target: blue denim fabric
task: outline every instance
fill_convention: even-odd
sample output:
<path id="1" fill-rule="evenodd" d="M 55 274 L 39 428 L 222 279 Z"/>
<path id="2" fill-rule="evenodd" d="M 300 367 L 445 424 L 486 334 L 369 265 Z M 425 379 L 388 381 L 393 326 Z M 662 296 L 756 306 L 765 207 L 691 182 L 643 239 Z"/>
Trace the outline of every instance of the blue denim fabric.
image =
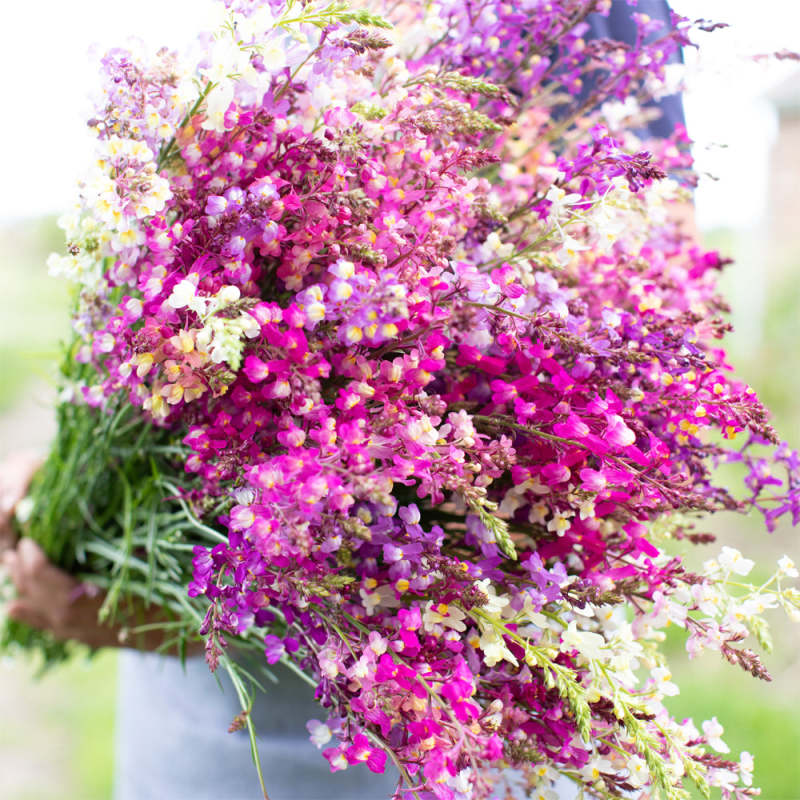
<path id="1" fill-rule="evenodd" d="M 613 0 L 608 18 L 596 13 L 591 15 L 586 19 L 591 28 L 586 39 L 595 39 L 606 38 L 631 44 L 636 40 L 637 30 L 631 14 L 635 12 L 646 14 L 655 20 L 662 20 L 666 25 L 665 32 L 671 29 L 670 8 L 666 0 L 639 0 L 635 8 L 631 7 L 626 0 Z M 685 120 L 681 94 L 673 94 L 647 105 L 658 107 L 662 115 L 648 124 L 647 132 L 653 137 L 666 138 L 673 133 L 677 124 L 684 124 Z M 649 38 L 662 37 L 662 31 Z M 682 60 L 676 55 L 674 62 L 678 63 Z"/>
<path id="2" fill-rule="evenodd" d="M 221 688 L 201 657 L 187 659 L 185 672 L 179 659 L 128 650 L 120 652 L 117 716 L 114 800 L 258 800 L 261 795 L 246 730 L 228 734 L 228 726 L 241 709 L 232 686 L 220 669 Z M 363 764 L 332 774 L 326 761 L 310 741 L 304 724 L 309 718 L 325 719 L 325 711 L 314 701 L 312 690 L 289 671 L 280 675 L 280 685 L 269 685 L 265 694 L 258 699 L 253 710 L 253 720 L 259 735 L 259 751 L 265 782 L 271 800 L 388 800 L 396 786 L 396 772 L 389 764 L 385 775 L 374 775 Z"/>

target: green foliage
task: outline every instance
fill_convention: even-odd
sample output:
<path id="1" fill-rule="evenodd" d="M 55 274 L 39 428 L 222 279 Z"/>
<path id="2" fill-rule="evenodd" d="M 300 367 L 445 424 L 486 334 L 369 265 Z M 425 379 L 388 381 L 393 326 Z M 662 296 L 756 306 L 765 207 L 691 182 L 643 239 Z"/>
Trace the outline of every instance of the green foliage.
<path id="1" fill-rule="evenodd" d="M 116 653 L 105 652 L 87 660 L 77 660 L 66 667 L 63 673 L 59 670 L 51 679 L 59 690 L 62 700 L 49 710 L 54 724 L 67 720 L 73 737 L 73 751 L 69 766 L 74 784 L 80 788 L 74 796 L 87 800 L 94 798 L 101 800 L 110 797 L 113 774 L 113 738 L 107 734 L 113 728 L 116 699 Z"/>
<path id="2" fill-rule="evenodd" d="M 421 132 L 428 134 L 439 132 L 445 130 L 454 134 L 460 133 L 471 135 L 475 135 L 487 132 L 498 132 L 502 130 L 502 126 L 486 115 L 465 103 L 451 99 L 440 99 L 431 109 L 436 109 L 438 116 L 433 116 L 427 113 L 425 105 L 421 108 L 420 115 L 413 122 Z"/>
<path id="3" fill-rule="evenodd" d="M 184 494 L 194 483 L 183 471 L 183 462 L 189 451 L 171 431 L 152 425 L 124 396 L 110 398 L 105 409 L 96 409 L 82 403 L 61 403 L 57 408 L 57 434 L 47 459 L 34 478 L 28 493 L 33 505 L 30 515 L 18 525 L 18 533 L 36 540 L 53 563 L 106 591 L 99 622 L 114 623 L 127 633 L 133 646 L 144 629 L 161 629 L 164 635 L 162 647 L 184 653 L 188 641 L 197 638 L 208 600 L 187 597 L 186 588 L 192 577 L 192 550 L 195 545 L 211 546 L 227 540 L 222 530 L 213 526 L 229 500 L 223 498 L 218 506 L 203 509 L 208 525 L 188 502 Z M 44 670 L 65 661 L 85 648 L 56 640 L 49 634 L 6 620 L 0 630 L 0 650 L 26 650 Z M 220 661 L 233 680 L 244 709 L 258 681 L 227 654 Z M 91 377 L 90 368 L 75 362 L 73 348 L 66 349 L 62 368 L 64 383 L 69 387 Z M 263 647 L 261 633 L 254 629 L 244 638 L 230 636 L 235 652 L 260 652 Z M 144 609 L 157 608 L 159 622 L 141 625 Z M 247 726 L 255 748 L 255 731 L 248 717 Z M 262 660 L 262 674 L 271 674 Z"/>
<path id="4" fill-rule="evenodd" d="M 566 700 L 574 716 L 578 730 L 584 741 L 588 742 L 591 738 L 591 711 L 586 696 L 586 690 L 577 680 L 574 670 L 558 663 L 546 656 L 543 650 L 531 646 L 525 650 L 527 658 L 543 669 L 545 684 L 548 688 L 556 688 L 561 696 Z"/>
<path id="5" fill-rule="evenodd" d="M 387 110 L 376 104 L 360 101 L 352 106 L 350 110 L 354 113 L 358 114 L 369 120 L 378 120 L 383 118 L 388 114 Z"/>
<path id="6" fill-rule="evenodd" d="M 122 398 L 106 412 L 81 404 L 61 403 L 56 410 L 58 426 L 55 440 L 47 459 L 34 478 L 29 492 L 33 505 L 30 517 L 18 525 L 18 532 L 37 541 L 53 563 L 107 589 L 104 616 L 111 620 L 125 619 L 125 608 L 136 594 L 146 602 L 169 608 L 171 604 L 164 588 L 184 587 L 188 581 L 188 560 L 177 555 L 170 546 L 184 539 L 182 531 L 190 526 L 183 511 L 169 499 L 171 492 L 163 484 L 163 476 L 175 471 L 174 460 L 180 450 L 165 431 L 155 428 L 136 414 L 135 408 Z M 0 646 L 7 648 L 17 645 L 26 650 L 39 650 L 44 667 L 63 661 L 70 653 L 70 646 L 20 623 L 7 621 L 0 636 Z M 68 351 L 64 364 L 67 380 L 79 379 L 84 368 L 76 365 Z M 167 579 L 175 581 L 174 587 L 164 583 Z"/>
<path id="7" fill-rule="evenodd" d="M 221 530 L 203 522 L 175 484 L 179 475 L 183 490 L 191 489 L 192 479 L 183 474 L 183 461 L 188 451 L 174 433 L 150 424 L 124 396 L 110 398 L 105 410 L 66 402 L 56 408 L 58 431 L 46 461 L 35 476 L 30 488 L 31 514 L 18 525 L 19 533 L 38 542 L 53 563 L 106 591 L 99 621 L 122 626 L 135 636 L 144 610 L 151 605 L 162 611 L 165 647 L 177 644 L 181 650 L 196 634 L 207 604 L 204 598 L 188 599 L 185 589 L 192 577 L 192 548 L 196 545 L 212 546 L 227 539 Z M 45 667 L 65 660 L 71 653 L 70 646 L 20 624 L 7 622 L 0 636 L 0 646 L 37 650 Z M 88 367 L 76 363 L 70 348 L 65 354 L 63 370 L 66 385 L 86 379 Z M 209 519 L 216 520 L 222 507 L 203 509 Z"/>
<path id="8" fill-rule="evenodd" d="M 502 100 L 509 104 L 514 104 L 514 99 L 506 87 L 497 85 L 480 78 L 467 75 L 457 72 L 447 72 L 440 74 L 429 73 L 411 83 L 423 83 L 455 89 L 466 94 L 478 94 L 484 97 Z"/>
<path id="9" fill-rule="evenodd" d="M 500 550 L 511 560 L 518 560 L 514 544 L 511 538 L 507 521 L 491 513 L 497 510 L 497 503 L 483 498 L 469 502 L 470 509 L 480 518 L 482 523 L 492 535 Z"/>
<path id="10" fill-rule="evenodd" d="M 0 796 L 5 800 L 54 800 L 58 798 L 75 798 L 79 800 L 107 800 L 111 797 L 113 778 L 113 736 L 117 663 L 117 654 L 108 650 L 88 659 L 84 652 L 39 680 L 33 680 L 30 663 L 20 660 L 8 661 L 3 670 L 2 699 L 5 725 L 0 730 L 0 749 L 3 768 Z"/>
<path id="11" fill-rule="evenodd" d="M 0 260 L 3 277 L 3 292 L 0 298 L 0 359 L 2 379 L 0 383 L 0 412 L 10 409 L 33 379 L 46 380 L 51 379 L 58 352 L 58 338 L 66 328 L 68 316 L 67 293 L 63 284 L 48 277 L 45 261 L 49 252 L 63 246 L 63 235 L 56 227 L 52 218 L 44 218 L 0 228 Z M 39 397 L 27 397 L 27 404 L 39 403 Z"/>
<path id="12" fill-rule="evenodd" d="M 680 695 L 665 698 L 665 704 L 677 720 L 691 718 L 698 729 L 703 721 L 715 716 L 725 729 L 724 739 L 731 749 L 731 756 L 736 759 L 742 751 L 752 752 L 755 759 L 754 785 L 761 787 L 763 800 L 795 800 L 800 779 L 800 718 L 797 714 L 798 691 L 791 661 L 792 653 L 786 652 L 790 640 L 783 640 L 784 653 L 764 661 L 774 678 L 772 684 L 756 681 L 747 673 L 727 663 L 717 652 L 706 652 L 689 661 L 684 650 L 686 631 L 671 625 L 667 630 L 666 651 L 675 682 L 681 687 Z M 702 791 L 692 790 L 692 800 L 702 800 Z M 719 790 L 712 790 L 712 797 L 719 798 Z"/>
<path id="13" fill-rule="evenodd" d="M 321 9 L 313 8 L 294 17 L 281 19 L 278 23 L 282 26 L 305 23 L 314 25 L 321 28 L 337 24 L 352 24 L 389 29 L 394 26 L 382 17 L 365 9 L 354 9 L 346 2 L 335 2 Z"/>
<path id="14" fill-rule="evenodd" d="M 716 716 L 725 728 L 725 738 L 735 759 L 743 749 L 752 752 L 755 757 L 754 784 L 761 787 L 763 800 L 795 800 L 800 776 L 798 769 L 798 755 L 800 751 L 800 721 L 797 717 L 794 704 L 780 698 L 774 686 L 769 684 L 756 684 L 750 676 L 723 662 L 719 657 L 716 664 L 693 664 L 691 670 L 675 676 L 681 687 L 681 694 L 668 700 L 668 706 L 678 719 L 691 716 L 698 727 L 703 720 Z"/>
<path id="15" fill-rule="evenodd" d="M 51 633 L 34 628 L 27 624 L 16 620 L 5 618 L 0 627 L 0 653 L 21 651 L 34 656 L 34 663 L 38 676 L 42 675 L 56 665 L 60 664 L 69 659 L 73 651 L 71 644 L 56 639 Z"/>

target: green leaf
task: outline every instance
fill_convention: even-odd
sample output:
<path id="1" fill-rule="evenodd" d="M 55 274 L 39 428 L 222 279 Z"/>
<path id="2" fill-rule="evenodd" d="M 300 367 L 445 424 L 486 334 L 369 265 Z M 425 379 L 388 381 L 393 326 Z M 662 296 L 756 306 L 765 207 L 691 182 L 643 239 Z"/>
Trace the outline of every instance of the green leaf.
<path id="1" fill-rule="evenodd" d="M 482 499 L 469 501 L 469 507 L 479 518 L 492 535 L 499 548 L 510 560 L 517 560 L 516 550 L 510 535 L 508 523 L 490 512 L 488 506 L 493 506 L 492 510 L 496 510 L 497 505 L 491 501 Z"/>

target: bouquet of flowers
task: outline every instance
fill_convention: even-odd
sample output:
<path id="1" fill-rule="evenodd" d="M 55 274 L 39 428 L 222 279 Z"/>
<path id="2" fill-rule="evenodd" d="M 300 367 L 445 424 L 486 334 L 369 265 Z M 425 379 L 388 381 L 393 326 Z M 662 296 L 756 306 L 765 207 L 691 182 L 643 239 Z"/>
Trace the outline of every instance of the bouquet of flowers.
<path id="1" fill-rule="evenodd" d="M 108 591 L 102 615 L 135 622 L 132 600 L 162 606 L 176 639 L 204 636 L 209 667 L 230 669 L 246 710 L 253 684 L 229 655 L 234 642 L 265 652 L 265 666 L 281 661 L 310 681 L 328 718 L 309 721 L 309 732 L 334 771 L 361 763 L 379 773 L 392 761 L 400 775 L 396 798 L 485 799 L 505 790 L 547 799 L 559 774 L 575 781 L 589 797 L 688 798 L 687 780 L 738 799 L 752 796 L 752 757 L 730 760 L 715 719 L 697 727 L 671 718 L 662 700 L 678 691 L 659 646 L 670 622 L 685 629 L 689 655 L 711 648 L 760 679 L 769 676 L 745 637 L 769 644 L 762 610 L 779 605 L 798 618 L 797 570 L 787 556 L 763 586 L 741 584 L 754 563 L 728 546 L 695 574 L 670 552 L 673 540 L 710 541 L 693 527 L 701 513 L 758 509 L 770 529 L 783 514 L 800 520 L 800 457 L 777 439 L 754 392 L 734 378 L 718 341 L 728 328 L 715 284 L 723 259 L 700 248 L 673 219 L 690 198 L 691 164 L 685 130 L 661 141 L 640 141 L 648 100 L 664 90 L 668 65 L 699 23 L 674 16 L 670 30 L 631 10 L 640 34 L 634 44 L 584 38 L 588 13 L 608 11 L 608 0 L 452 0 L 354 5 L 296 0 L 225 0 L 221 28 L 203 39 L 199 61 L 113 49 L 103 60 L 104 90 L 92 125 L 99 151 L 74 212 L 63 219 L 68 251 L 51 259 L 52 271 L 76 283 L 75 340 L 66 357 L 58 442 L 32 488 L 33 509 L 22 526 L 55 559 Z M 736 493 L 715 481 L 715 467 L 736 461 L 746 477 Z"/>

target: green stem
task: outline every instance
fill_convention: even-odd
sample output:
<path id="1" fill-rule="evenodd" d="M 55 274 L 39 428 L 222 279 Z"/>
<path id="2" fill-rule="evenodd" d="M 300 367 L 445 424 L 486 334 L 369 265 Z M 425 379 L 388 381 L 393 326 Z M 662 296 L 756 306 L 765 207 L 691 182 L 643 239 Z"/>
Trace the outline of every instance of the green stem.
<path id="1" fill-rule="evenodd" d="M 528 322 L 532 321 L 530 316 L 525 316 L 497 305 L 474 302 L 468 302 L 463 305 L 471 307 L 481 308 L 500 313 Z"/>
<path id="2" fill-rule="evenodd" d="M 236 667 L 228 656 L 223 656 L 222 662 L 231 680 L 243 711 L 246 715 L 246 723 L 249 735 L 252 759 L 256 769 L 260 786 L 265 800 L 269 800 L 269 796 L 265 786 L 258 750 L 255 727 L 252 722 L 251 713 L 254 698 L 247 696 L 247 691 L 241 680 Z"/>
<path id="3" fill-rule="evenodd" d="M 209 82 L 190 110 L 185 116 L 178 127 L 179 130 L 185 126 L 197 112 L 208 95 L 217 84 Z M 161 150 L 158 156 L 156 170 L 160 171 L 171 154 L 171 151 L 175 144 L 177 132 Z"/>

